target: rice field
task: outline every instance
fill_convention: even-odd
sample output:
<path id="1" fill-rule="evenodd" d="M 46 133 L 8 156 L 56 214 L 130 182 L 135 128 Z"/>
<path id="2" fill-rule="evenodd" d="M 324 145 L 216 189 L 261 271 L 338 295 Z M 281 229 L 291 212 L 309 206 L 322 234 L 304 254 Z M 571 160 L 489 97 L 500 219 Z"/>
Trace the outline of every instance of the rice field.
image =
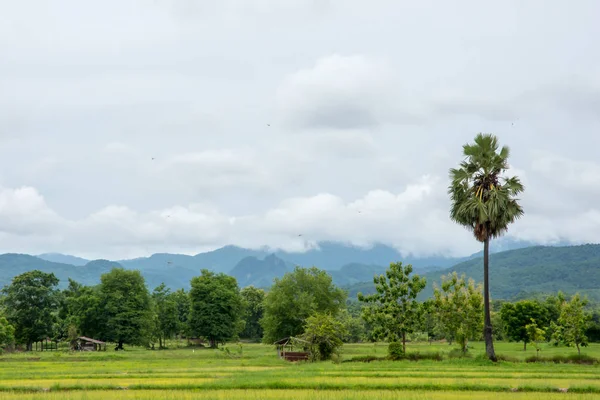
<path id="1" fill-rule="evenodd" d="M 448 358 L 452 347 L 445 344 L 410 343 L 408 352 L 441 355 L 443 360 L 351 362 L 353 358 L 368 356 L 381 357 L 386 356 L 386 344 L 345 345 L 340 359 L 333 362 L 295 364 L 279 360 L 273 347 L 259 344 L 229 345 L 229 351 L 185 348 L 157 351 L 133 348 L 119 353 L 112 351 L 93 353 L 41 352 L 0 355 L 0 399 L 271 399 L 473 399 L 600 399 L 600 365 L 588 365 L 544 363 L 528 363 L 520 361 L 536 353 L 533 349 L 524 352 L 520 343 L 497 343 L 497 352 L 512 360 L 492 364 L 482 357 L 483 343 L 474 343 L 470 358 Z M 574 349 L 547 347 L 540 353 L 546 357 L 573 354 Z M 587 355 L 600 358 L 600 345 L 593 344 L 583 350 Z"/>

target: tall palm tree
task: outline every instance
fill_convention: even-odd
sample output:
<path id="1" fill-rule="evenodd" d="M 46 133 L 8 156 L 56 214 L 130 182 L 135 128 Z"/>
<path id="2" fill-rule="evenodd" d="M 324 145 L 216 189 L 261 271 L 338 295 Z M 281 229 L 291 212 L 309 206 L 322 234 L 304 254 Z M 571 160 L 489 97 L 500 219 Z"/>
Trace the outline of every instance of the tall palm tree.
<path id="1" fill-rule="evenodd" d="M 476 239 L 484 244 L 484 334 L 487 355 L 492 362 L 497 360 L 494 350 L 490 312 L 489 285 L 489 245 L 490 239 L 499 237 L 507 231 L 509 225 L 524 214 L 516 196 L 525 190 L 518 177 L 506 177 L 502 175 L 508 168 L 509 148 L 505 146 L 498 152 L 498 139 L 495 135 L 479 133 L 472 144 L 463 145 L 463 154 L 465 158 L 456 169 L 450 169 L 450 175 L 451 183 L 448 191 L 452 201 L 450 215 L 453 221 L 472 231 Z"/>

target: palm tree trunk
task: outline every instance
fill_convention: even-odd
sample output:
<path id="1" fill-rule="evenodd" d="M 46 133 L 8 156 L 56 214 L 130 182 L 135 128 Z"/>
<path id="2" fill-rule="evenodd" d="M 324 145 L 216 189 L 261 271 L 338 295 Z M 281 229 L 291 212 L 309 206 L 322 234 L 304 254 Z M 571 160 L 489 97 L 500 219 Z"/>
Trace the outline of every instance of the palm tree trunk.
<path id="1" fill-rule="evenodd" d="M 486 352 L 490 360 L 496 362 L 497 360 L 494 349 L 493 340 L 493 334 L 490 311 L 489 284 L 489 237 L 484 240 L 484 336 L 486 348 Z"/>

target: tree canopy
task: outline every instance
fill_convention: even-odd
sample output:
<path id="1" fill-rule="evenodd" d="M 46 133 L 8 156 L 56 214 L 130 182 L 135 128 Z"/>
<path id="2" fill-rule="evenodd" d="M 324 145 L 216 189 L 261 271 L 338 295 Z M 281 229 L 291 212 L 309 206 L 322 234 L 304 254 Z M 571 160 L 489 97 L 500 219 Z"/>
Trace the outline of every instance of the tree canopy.
<path id="1" fill-rule="evenodd" d="M 504 327 L 506 336 L 511 341 L 524 342 L 524 350 L 526 350 L 527 343 L 531 342 L 531 336 L 527 330 L 527 325 L 534 323 L 538 326 L 543 326 L 548 323 L 548 311 L 539 301 L 524 300 L 513 303 L 503 303 L 500 312 Z"/>
<path id="2" fill-rule="evenodd" d="M 270 343 L 287 336 L 296 336 L 303 333 L 305 324 L 308 317 L 316 313 L 328 313 L 334 316 L 343 308 L 347 297 L 346 292 L 334 285 L 331 276 L 326 272 L 315 267 L 308 268 L 296 267 L 293 272 L 288 272 L 280 279 L 276 279 L 264 301 L 264 315 L 261 321 L 264 332 L 263 342 Z"/>
<path id="3" fill-rule="evenodd" d="M 55 275 L 35 270 L 17 276 L 13 279 L 11 284 L 3 289 L 7 320 L 15 327 L 14 335 L 17 342 L 26 344 L 28 350 L 32 350 L 32 344 L 48 337 L 52 330 L 57 317 L 55 312 L 58 305 L 58 292 L 56 288 L 59 282 Z"/>
<path id="4" fill-rule="evenodd" d="M 192 279 L 191 284 L 190 297 L 191 309 L 189 317 L 189 324 L 191 335 L 208 338 L 212 347 L 217 347 L 217 345 L 233 338 L 243 329 L 243 321 L 241 317 L 243 313 L 243 300 L 236 279 L 222 273 L 216 274 L 204 269 L 199 276 Z"/>
<path id="5" fill-rule="evenodd" d="M 426 280 L 418 275 L 411 276 L 413 269 L 411 264 L 403 266 L 402 262 L 391 263 L 385 274 L 374 278 L 377 292 L 368 296 L 358 295 L 359 300 L 371 306 L 363 308 L 363 316 L 367 322 L 372 324 L 375 336 L 393 342 L 402 339 L 402 351 L 406 351 L 406 334 L 413 332 L 420 323 L 420 305 L 417 299 L 418 294 L 426 287 Z"/>
<path id="6" fill-rule="evenodd" d="M 466 280 L 465 276 L 458 277 L 458 274 L 455 272 L 447 276 L 442 277 L 441 288 L 434 288 L 434 305 L 437 312 L 437 324 L 444 333 L 444 337 L 455 339 L 461 346 L 463 352 L 467 351 L 468 340 L 480 337 L 483 323 L 483 299 L 481 286 L 476 286 L 472 279 Z"/>
<path id="7" fill-rule="evenodd" d="M 123 344 L 136 345 L 144 345 L 148 344 L 152 329 L 152 313 L 151 298 L 140 271 L 115 268 L 108 273 L 102 275 L 98 293 L 98 308 L 101 323 L 100 330 L 101 337 L 105 340 L 117 343 L 117 349 L 123 349 Z"/>
<path id="8" fill-rule="evenodd" d="M 262 338 L 263 334 L 263 329 L 260 324 L 260 320 L 263 316 L 264 300 L 266 295 L 264 290 L 256 288 L 252 286 L 248 286 L 241 290 L 241 294 L 244 302 L 245 318 L 245 325 L 244 330 L 240 333 L 240 337 L 248 339 L 258 340 Z"/>

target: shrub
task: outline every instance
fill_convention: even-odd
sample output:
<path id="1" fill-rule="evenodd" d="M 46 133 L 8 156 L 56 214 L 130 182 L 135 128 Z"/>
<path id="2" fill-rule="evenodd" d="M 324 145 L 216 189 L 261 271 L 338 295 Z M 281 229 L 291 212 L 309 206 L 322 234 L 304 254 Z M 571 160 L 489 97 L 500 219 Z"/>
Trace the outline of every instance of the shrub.
<path id="1" fill-rule="evenodd" d="M 403 346 L 401 342 L 391 342 L 388 346 L 388 357 L 392 360 L 399 360 L 404 358 L 404 355 Z"/>

